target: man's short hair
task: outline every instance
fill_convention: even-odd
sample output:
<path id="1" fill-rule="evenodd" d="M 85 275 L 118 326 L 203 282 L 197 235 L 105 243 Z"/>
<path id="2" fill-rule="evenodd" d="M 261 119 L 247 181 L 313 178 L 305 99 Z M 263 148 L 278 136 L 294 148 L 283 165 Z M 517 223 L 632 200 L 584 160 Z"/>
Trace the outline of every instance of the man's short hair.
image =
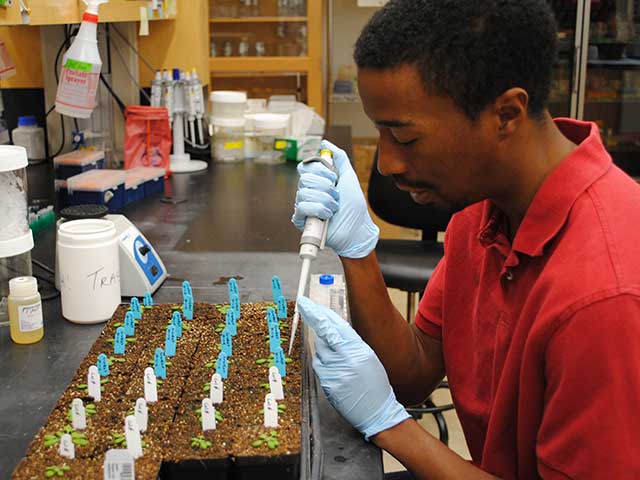
<path id="1" fill-rule="evenodd" d="M 508 89 L 519 86 L 529 93 L 529 115 L 540 118 L 546 108 L 550 92 L 552 73 L 557 51 L 556 22 L 552 11 L 545 0 L 392 0 L 375 13 L 363 30 L 356 44 L 354 58 L 358 68 L 389 69 L 406 65 L 416 65 L 427 91 L 431 94 L 450 97 L 473 121 L 490 104 Z"/>

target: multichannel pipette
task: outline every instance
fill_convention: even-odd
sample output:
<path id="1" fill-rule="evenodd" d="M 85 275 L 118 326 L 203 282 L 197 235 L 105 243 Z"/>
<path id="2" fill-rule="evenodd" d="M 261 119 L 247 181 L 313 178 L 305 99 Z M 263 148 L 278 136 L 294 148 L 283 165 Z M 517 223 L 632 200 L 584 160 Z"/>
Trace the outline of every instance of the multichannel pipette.
<path id="1" fill-rule="evenodd" d="M 311 263 L 317 256 L 319 251 L 324 248 L 327 236 L 328 228 L 328 220 L 323 220 L 313 217 L 307 217 L 300 243 L 300 256 L 302 260 L 302 264 L 297 294 L 296 299 L 304 294 L 308 283 Z M 333 151 L 324 148 L 320 153 L 319 157 L 314 157 L 304 160 L 304 163 L 320 162 L 327 168 L 338 175 L 333 163 Z M 296 304 L 293 319 L 292 331 L 290 338 L 288 354 L 290 355 L 292 350 L 299 321 L 299 313 L 297 303 Z"/>

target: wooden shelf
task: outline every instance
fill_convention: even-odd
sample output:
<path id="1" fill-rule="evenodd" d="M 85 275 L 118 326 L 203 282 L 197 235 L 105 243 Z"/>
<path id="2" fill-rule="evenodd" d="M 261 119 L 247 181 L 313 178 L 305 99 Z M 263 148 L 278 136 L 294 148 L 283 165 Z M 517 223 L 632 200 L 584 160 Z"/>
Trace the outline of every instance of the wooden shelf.
<path id="1" fill-rule="evenodd" d="M 210 18 L 209 22 L 213 24 L 224 23 L 269 23 L 292 22 L 307 22 L 308 17 L 292 17 L 270 16 L 259 16 L 255 17 L 218 17 Z"/>
<path id="2" fill-rule="evenodd" d="M 209 59 L 210 71 L 213 74 L 219 73 L 238 72 L 308 72 L 312 67 L 312 63 L 309 57 L 214 57 Z"/>

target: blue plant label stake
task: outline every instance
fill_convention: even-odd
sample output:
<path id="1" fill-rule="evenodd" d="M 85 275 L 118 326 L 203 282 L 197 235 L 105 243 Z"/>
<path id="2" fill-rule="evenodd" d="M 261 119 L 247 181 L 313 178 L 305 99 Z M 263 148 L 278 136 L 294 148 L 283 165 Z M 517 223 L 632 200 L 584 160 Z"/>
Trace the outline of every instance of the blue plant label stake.
<path id="1" fill-rule="evenodd" d="M 143 305 L 146 307 L 152 307 L 153 305 L 153 300 L 151 295 L 148 291 L 147 293 L 145 293 L 143 300 Z"/>
<path id="2" fill-rule="evenodd" d="M 193 320 L 193 298 L 192 296 L 188 296 L 184 298 L 184 306 L 183 311 L 184 315 L 187 320 Z"/>
<path id="3" fill-rule="evenodd" d="M 192 287 L 188 281 L 184 281 L 182 284 L 183 299 L 184 298 L 186 298 L 188 296 L 193 297 Z"/>
<path id="4" fill-rule="evenodd" d="M 154 373 L 157 378 L 166 379 L 167 374 L 166 371 L 166 362 L 165 353 L 162 348 L 158 348 L 155 350 L 154 361 Z"/>
<path id="5" fill-rule="evenodd" d="M 125 354 L 126 335 L 124 327 L 118 327 L 116 330 L 115 337 L 114 350 L 114 354 L 121 355 Z"/>
<path id="6" fill-rule="evenodd" d="M 221 341 L 222 351 L 229 357 L 233 356 L 232 340 L 232 336 L 229 330 L 226 327 L 221 334 Z"/>
<path id="7" fill-rule="evenodd" d="M 274 362 L 282 378 L 285 378 L 286 374 L 286 359 L 282 348 L 277 348 L 275 352 L 273 352 L 274 358 Z"/>
<path id="8" fill-rule="evenodd" d="M 234 312 L 236 320 L 240 320 L 241 310 L 241 306 L 240 299 L 238 295 L 234 295 L 231 299 L 231 305 L 232 309 Z"/>
<path id="9" fill-rule="evenodd" d="M 172 357 L 176 355 L 177 338 L 176 333 L 175 326 L 171 325 L 167 329 L 165 337 L 165 353 L 167 357 Z"/>
<path id="10" fill-rule="evenodd" d="M 130 305 L 130 310 L 133 314 L 134 315 L 134 319 L 141 319 L 142 315 L 139 301 L 137 297 L 133 297 L 131 300 Z"/>
<path id="11" fill-rule="evenodd" d="M 124 325 L 125 333 L 127 337 L 131 337 L 135 336 L 135 321 L 133 312 L 129 311 L 130 312 L 127 312 L 125 316 Z"/>
<path id="12" fill-rule="evenodd" d="M 269 323 L 269 328 L 270 352 L 275 354 L 278 349 L 282 350 L 281 347 L 281 337 L 279 325 L 276 323 Z"/>
<path id="13" fill-rule="evenodd" d="M 220 351 L 216 364 L 216 373 L 220 374 L 222 379 L 227 379 L 228 375 L 228 358 L 224 351 Z"/>
<path id="14" fill-rule="evenodd" d="M 99 373 L 101 377 L 107 377 L 109 374 L 109 365 L 107 357 L 104 353 L 98 356 L 97 362 L 97 366 Z"/>
<path id="15" fill-rule="evenodd" d="M 181 338 L 182 334 L 182 316 L 180 312 L 177 311 L 173 313 L 172 320 L 172 325 L 175 327 L 176 331 L 176 336 L 177 338 Z"/>
<path id="16" fill-rule="evenodd" d="M 227 329 L 232 336 L 238 335 L 237 334 L 237 321 L 234 314 L 234 311 L 230 309 L 230 310 L 227 311 L 226 316 L 225 322 L 226 324 L 226 331 Z"/>
<path id="17" fill-rule="evenodd" d="M 272 279 L 272 290 L 273 298 L 274 302 L 277 302 L 279 297 L 282 296 L 282 289 L 280 280 L 278 276 L 273 276 Z"/>
<path id="18" fill-rule="evenodd" d="M 267 307 L 267 323 L 269 327 L 272 323 L 278 325 L 278 319 L 276 313 L 274 309 L 270 307 Z"/>
<path id="19" fill-rule="evenodd" d="M 277 317 L 280 319 L 286 319 L 287 317 L 287 303 L 285 297 L 281 295 L 277 299 Z"/>
<path id="20" fill-rule="evenodd" d="M 231 300 L 234 295 L 239 297 L 239 293 L 238 286 L 237 282 L 235 278 L 231 278 L 228 283 L 229 299 L 230 297 Z"/>

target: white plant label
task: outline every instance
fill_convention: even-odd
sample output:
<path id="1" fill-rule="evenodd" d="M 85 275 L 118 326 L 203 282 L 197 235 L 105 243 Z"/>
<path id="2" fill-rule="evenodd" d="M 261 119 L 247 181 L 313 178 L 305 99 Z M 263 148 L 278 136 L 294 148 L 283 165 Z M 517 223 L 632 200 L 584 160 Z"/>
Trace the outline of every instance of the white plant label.
<path id="1" fill-rule="evenodd" d="M 212 375 L 210 387 L 210 394 L 211 402 L 215 405 L 223 403 L 223 382 L 220 374 L 216 374 L 218 373 Z"/>
<path id="2" fill-rule="evenodd" d="M 273 396 L 275 400 L 284 400 L 284 396 L 282 380 L 281 376 L 277 367 L 274 366 L 269 369 L 269 379 L 270 391 Z"/>
<path id="3" fill-rule="evenodd" d="M 158 402 L 157 383 L 156 376 L 152 367 L 147 367 L 144 372 L 144 394 L 146 402 Z"/>
<path id="4" fill-rule="evenodd" d="M 216 429 L 215 406 L 214 408 L 210 398 L 205 398 L 202 402 L 202 431 L 214 430 Z"/>
<path id="5" fill-rule="evenodd" d="M 85 408 L 81 399 L 77 398 L 72 401 L 72 407 L 71 405 L 72 413 L 72 426 L 74 430 L 83 430 L 87 428 L 86 421 L 86 413 Z"/>
<path id="6" fill-rule="evenodd" d="M 60 438 L 59 449 L 59 454 L 63 457 L 70 459 L 75 459 L 75 447 L 73 443 L 72 438 L 70 434 L 65 434 Z"/>
<path id="7" fill-rule="evenodd" d="M 94 399 L 97 402 L 101 400 L 101 387 L 100 376 L 98 371 L 97 366 L 93 365 L 89 367 L 87 383 L 88 387 L 88 395 Z"/>
<path id="8" fill-rule="evenodd" d="M 139 426 L 141 434 L 147 430 L 148 422 L 148 409 L 146 400 L 143 398 L 138 398 L 136 402 L 135 409 L 135 416 Z"/>
<path id="9" fill-rule="evenodd" d="M 274 428 L 278 427 L 278 416 L 277 403 L 273 395 L 271 393 L 266 395 L 264 405 L 264 426 L 268 428 Z"/>
<path id="10" fill-rule="evenodd" d="M 139 425 L 134 415 L 128 415 L 125 420 L 125 434 L 127 445 L 127 449 L 132 456 L 136 459 L 142 457 L 143 453 L 142 448 L 142 444 Z"/>
<path id="11" fill-rule="evenodd" d="M 103 468 L 104 473 L 103 480 L 133 480 L 135 477 L 135 464 L 134 459 L 126 449 L 111 449 L 106 452 Z"/>

